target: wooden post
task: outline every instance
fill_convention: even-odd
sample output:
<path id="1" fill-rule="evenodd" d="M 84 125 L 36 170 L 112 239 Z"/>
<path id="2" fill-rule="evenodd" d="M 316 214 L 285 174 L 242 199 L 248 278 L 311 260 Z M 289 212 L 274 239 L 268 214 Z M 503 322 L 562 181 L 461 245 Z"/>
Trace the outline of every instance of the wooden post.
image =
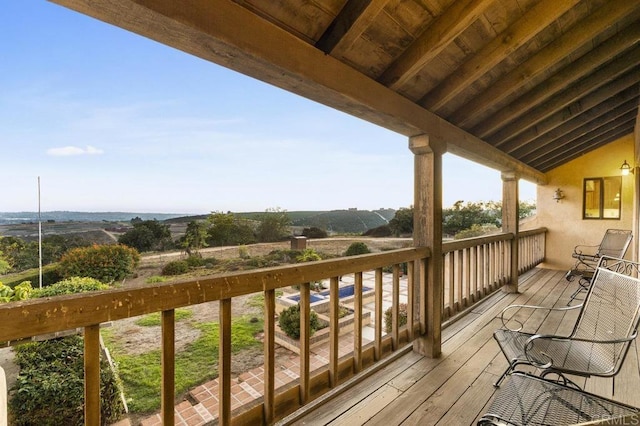
<path id="1" fill-rule="evenodd" d="M 502 206 L 502 232 L 513 233 L 515 237 L 511 240 L 510 261 L 510 281 L 503 288 L 504 291 L 511 293 L 518 293 L 518 253 L 519 243 L 518 239 L 519 225 L 519 207 L 518 176 L 514 173 L 510 173 L 502 172 L 503 187 Z"/>
<path id="2" fill-rule="evenodd" d="M 636 262 L 638 262 L 640 258 L 640 168 L 636 165 L 640 164 L 640 107 L 637 113 L 634 131 L 634 145 L 633 184 L 633 226 L 632 224 L 633 242 L 632 259 Z"/>
<path id="3" fill-rule="evenodd" d="M 161 415 L 163 425 L 174 426 L 175 418 L 174 410 L 175 402 L 175 311 L 171 309 L 161 313 L 162 344 L 161 361 L 162 373 L 161 396 Z"/>
<path id="4" fill-rule="evenodd" d="M 275 417 L 275 325 L 275 289 L 269 289 L 264 291 L 264 298 L 265 302 L 264 313 L 264 402 L 263 413 L 265 424 L 273 424 Z"/>
<path id="5" fill-rule="evenodd" d="M 434 358 L 441 355 L 441 332 L 444 276 L 443 274 L 442 237 L 442 156 L 446 150 L 444 143 L 438 143 L 431 141 L 427 135 L 419 135 L 409 138 L 409 147 L 414 155 L 414 229 L 413 234 L 414 246 L 431 248 L 431 256 L 427 264 L 426 271 L 421 268 L 420 274 L 425 274 L 417 282 L 422 284 L 420 290 L 420 302 L 426 306 L 426 334 L 416 339 L 413 346 L 415 351 L 425 356 Z"/>
<path id="6" fill-rule="evenodd" d="M 100 327 L 99 324 L 84 327 L 84 366 L 85 382 L 84 387 L 85 405 L 84 409 L 85 421 L 85 425 L 90 426 L 96 426 L 101 425 L 100 390 Z"/>

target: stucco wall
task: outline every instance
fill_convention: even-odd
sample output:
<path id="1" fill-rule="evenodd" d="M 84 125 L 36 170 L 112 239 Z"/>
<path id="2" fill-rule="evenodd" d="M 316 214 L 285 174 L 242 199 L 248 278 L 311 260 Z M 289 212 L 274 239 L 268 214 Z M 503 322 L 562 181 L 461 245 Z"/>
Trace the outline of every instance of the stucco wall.
<path id="1" fill-rule="evenodd" d="M 547 173 L 548 185 L 537 187 L 537 216 L 521 226 L 521 230 L 542 227 L 548 228 L 546 239 L 546 261 L 542 266 L 554 269 L 568 269 L 574 264 L 571 254 L 575 245 L 598 245 L 607 228 L 632 229 L 633 203 L 633 175 L 622 176 L 621 215 L 619 220 L 582 220 L 583 178 L 619 176 L 621 163 L 626 159 L 633 167 L 634 149 L 633 135 L 629 135 L 572 161 Z M 557 187 L 563 191 L 565 198 L 557 202 L 552 198 Z M 629 248 L 626 258 L 631 255 L 633 249 Z"/>

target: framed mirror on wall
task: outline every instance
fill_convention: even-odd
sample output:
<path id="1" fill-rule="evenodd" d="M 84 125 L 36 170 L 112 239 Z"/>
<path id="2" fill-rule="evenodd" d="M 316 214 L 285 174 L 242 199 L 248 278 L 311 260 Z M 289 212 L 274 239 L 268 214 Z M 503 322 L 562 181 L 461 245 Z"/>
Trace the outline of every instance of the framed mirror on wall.
<path id="1" fill-rule="evenodd" d="M 621 200 L 622 180 L 621 176 L 609 177 L 585 178 L 583 186 L 583 219 L 620 219 L 621 215 Z"/>

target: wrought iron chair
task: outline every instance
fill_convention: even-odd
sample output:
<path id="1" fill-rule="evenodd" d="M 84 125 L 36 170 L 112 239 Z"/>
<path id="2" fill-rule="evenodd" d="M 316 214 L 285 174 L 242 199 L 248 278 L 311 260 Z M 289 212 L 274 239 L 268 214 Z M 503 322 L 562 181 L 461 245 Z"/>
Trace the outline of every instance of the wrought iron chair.
<path id="1" fill-rule="evenodd" d="M 510 365 L 494 386 L 498 387 L 505 377 L 519 365 L 526 364 L 543 370 L 541 376 L 553 373 L 566 382 L 570 380 L 563 374 L 573 374 L 588 377 L 592 375 L 607 377 L 617 374 L 627 353 L 631 342 L 635 339 L 640 319 L 640 279 L 636 278 L 640 269 L 640 264 L 622 259 L 614 259 L 605 256 L 601 258 L 583 304 L 571 307 L 555 308 L 521 305 L 511 305 L 503 310 L 501 317 L 504 328 L 494 331 L 494 337 Z M 570 336 L 542 335 L 522 332 L 523 324 L 514 319 L 505 320 L 505 313 L 512 309 L 524 308 L 566 311 L 573 309 L 581 309 Z M 509 329 L 507 325 L 511 321 L 519 324 L 518 329 Z"/>
<path id="2" fill-rule="evenodd" d="M 547 425 L 551 426 L 572 425 L 593 422 L 588 424 L 636 424 L 640 421 L 640 409 L 554 382 L 519 372 L 514 372 L 510 376 L 502 387 L 497 391 L 491 404 L 484 416 L 479 420 L 478 425 Z M 610 419 L 610 423 L 603 422 Z"/>
<path id="3" fill-rule="evenodd" d="M 606 256 L 616 258 L 623 258 L 632 240 L 632 234 L 630 230 L 608 229 L 605 233 L 600 244 L 596 246 L 591 246 L 579 245 L 575 246 L 572 255 L 576 260 L 575 264 L 572 269 L 568 271 L 565 277 L 567 281 L 572 282 L 577 278 L 579 286 L 571 296 L 570 300 L 567 305 L 569 306 L 574 299 L 582 292 L 586 291 L 592 279 L 597 264 L 601 257 Z"/>

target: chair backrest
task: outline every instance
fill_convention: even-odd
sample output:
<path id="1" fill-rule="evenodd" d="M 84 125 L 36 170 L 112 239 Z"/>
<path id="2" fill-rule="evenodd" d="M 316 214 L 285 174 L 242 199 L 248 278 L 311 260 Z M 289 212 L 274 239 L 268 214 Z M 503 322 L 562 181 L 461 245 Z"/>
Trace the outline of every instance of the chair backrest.
<path id="1" fill-rule="evenodd" d="M 607 256 L 617 258 L 623 258 L 629 246 L 632 239 L 632 234 L 630 230 L 608 229 L 605 234 L 598 248 L 597 253 L 598 257 Z"/>
<path id="2" fill-rule="evenodd" d="M 622 259 L 604 257 L 600 259 L 571 337 L 576 338 L 597 341 L 625 340 L 636 336 L 640 320 L 640 281 L 639 276 L 640 264 Z M 614 345 L 594 345 L 593 351 L 603 351 L 601 359 L 608 359 L 611 364 L 612 371 L 617 371 L 622 363 L 631 342 L 622 342 Z"/>

